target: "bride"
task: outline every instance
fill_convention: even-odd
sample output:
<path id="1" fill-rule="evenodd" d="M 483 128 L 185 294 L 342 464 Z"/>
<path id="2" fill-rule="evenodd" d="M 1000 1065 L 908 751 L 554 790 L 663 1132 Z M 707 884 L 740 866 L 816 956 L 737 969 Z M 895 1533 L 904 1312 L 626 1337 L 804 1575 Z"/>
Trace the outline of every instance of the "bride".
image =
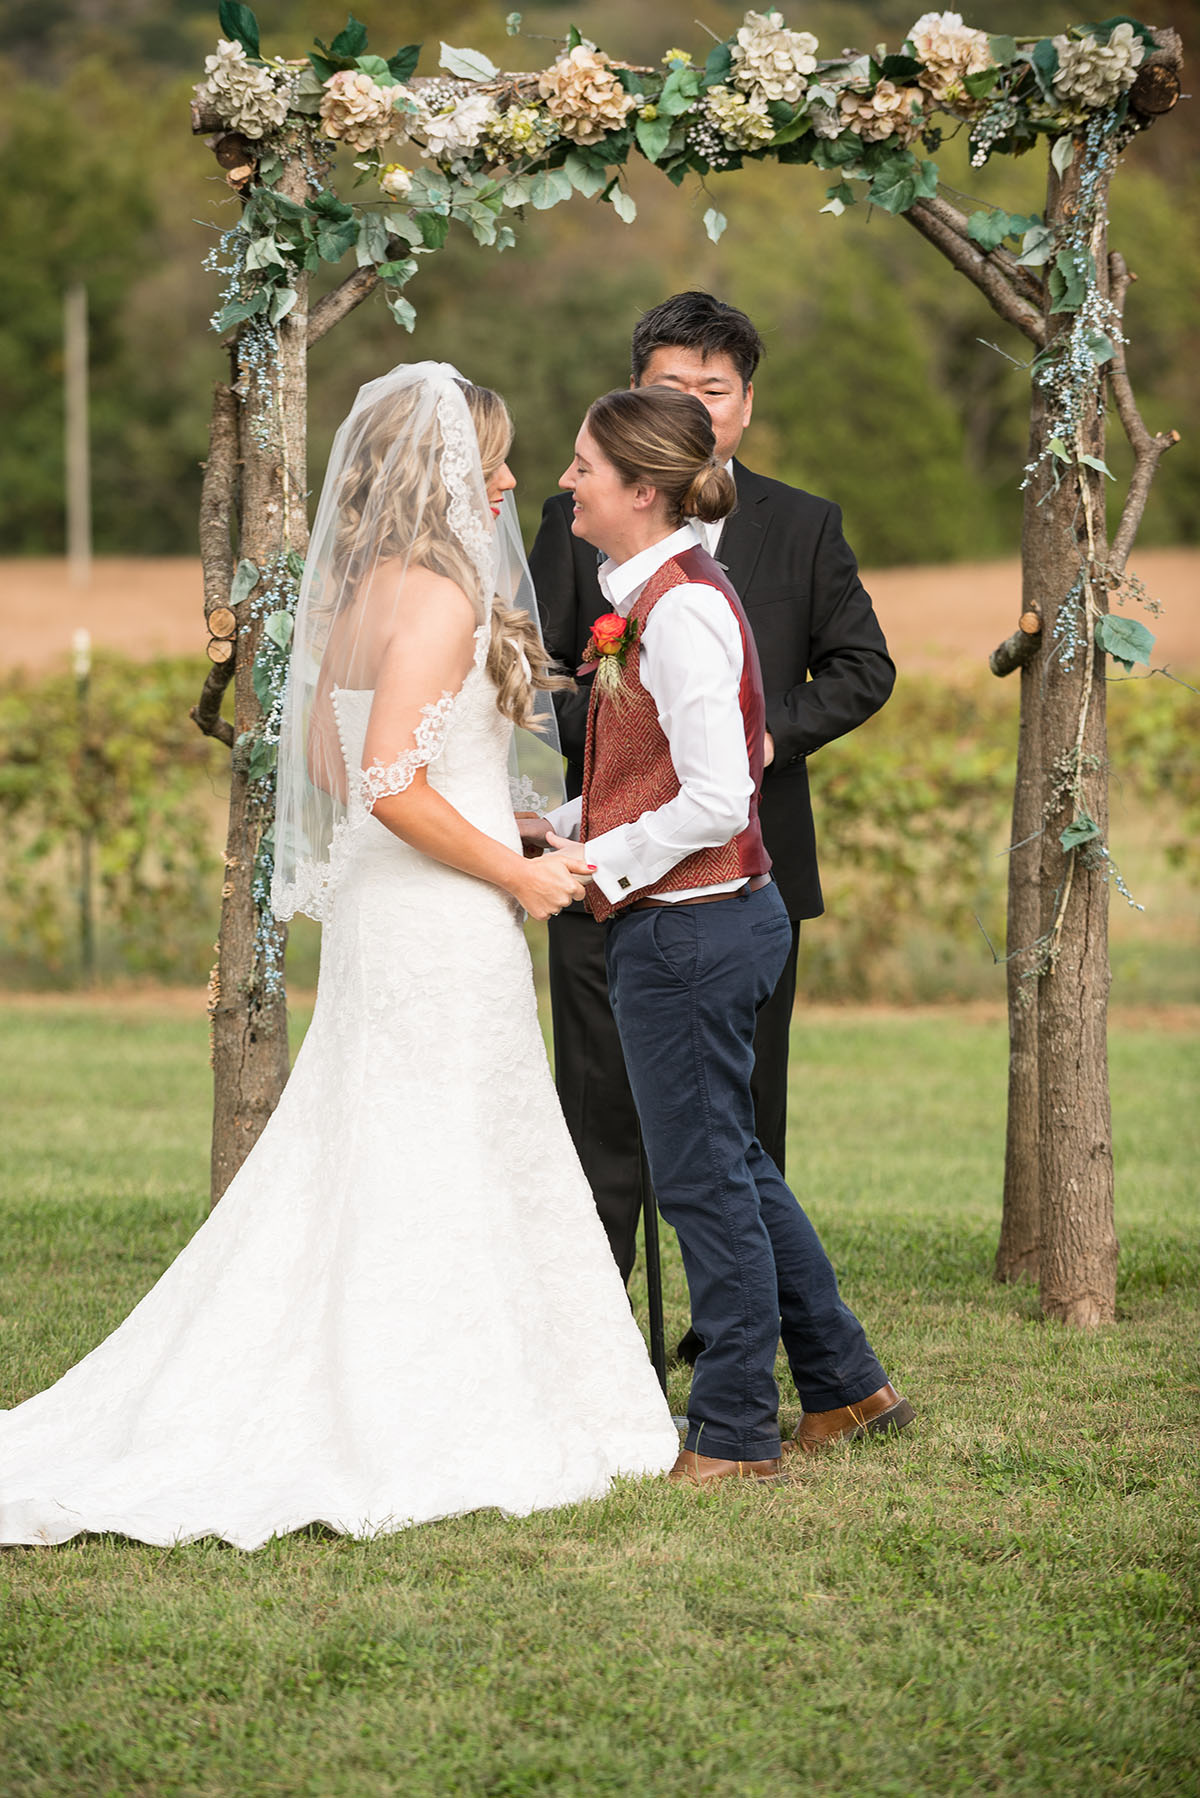
<path id="1" fill-rule="evenodd" d="M 214 1535 L 246 1550 L 312 1522 L 363 1538 L 487 1506 L 518 1514 L 602 1495 L 615 1475 L 666 1471 L 679 1445 L 558 1107 L 540 1034 L 520 912 L 545 918 L 581 893 L 588 866 L 577 849 L 528 861 L 522 856 L 509 782 L 514 726 L 538 726 L 554 683 L 533 617 L 506 462 L 511 426 L 503 402 L 437 363 L 403 366 L 362 389 L 334 444 L 300 596 L 280 749 L 274 905 L 281 917 L 302 909 L 325 924 L 314 1018 L 276 1112 L 217 1208 L 148 1295 L 112 1335 L 47 1391 L 0 1415 L 0 1544 L 52 1544 L 89 1530 L 165 1545 Z"/>

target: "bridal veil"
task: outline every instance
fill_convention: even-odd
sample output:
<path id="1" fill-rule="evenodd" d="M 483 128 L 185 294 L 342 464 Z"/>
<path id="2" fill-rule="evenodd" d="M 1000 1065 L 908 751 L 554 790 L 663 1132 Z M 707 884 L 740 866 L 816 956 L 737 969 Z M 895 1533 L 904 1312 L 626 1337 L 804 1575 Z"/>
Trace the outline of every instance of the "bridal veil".
<path id="1" fill-rule="evenodd" d="M 272 905 L 280 919 L 301 911 L 323 918 L 353 829 L 368 817 L 375 799 L 407 788 L 417 768 L 437 759 L 456 692 L 450 687 L 422 694 L 422 704 L 382 718 L 373 703 L 368 735 L 373 754 L 364 769 L 348 774 L 339 728 L 338 695 L 346 691 L 374 693 L 385 656 L 405 655 L 406 632 L 424 641 L 426 619 L 415 630 L 400 601 L 410 567 L 445 577 L 432 591 L 465 595 L 475 618 L 475 665 L 490 653 L 494 615 L 517 608 L 537 623 L 538 612 L 512 494 L 506 494 L 494 519 L 466 382 L 448 363 L 424 362 L 399 367 L 362 387 L 332 446 L 298 601 L 279 745 Z M 515 729 L 511 758 L 514 809 L 548 810 L 563 799 L 562 762 L 550 692 L 536 690 L 529 727 Z"/>

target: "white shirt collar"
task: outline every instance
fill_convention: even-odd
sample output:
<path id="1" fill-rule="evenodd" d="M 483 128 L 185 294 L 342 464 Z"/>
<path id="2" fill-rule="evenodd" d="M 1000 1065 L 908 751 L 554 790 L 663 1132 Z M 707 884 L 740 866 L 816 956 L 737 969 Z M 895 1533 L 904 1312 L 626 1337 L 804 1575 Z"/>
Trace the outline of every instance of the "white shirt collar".
<path id="1" fill-rule="evenodd" d="M 696 524 L 690 520 L 669 536 L 619 564 L 608 558 L 597 573 L 605 597 L 621 616 L 626 616 L 648 581 L 668 559 L 689 549 L 703 546 Z"/>

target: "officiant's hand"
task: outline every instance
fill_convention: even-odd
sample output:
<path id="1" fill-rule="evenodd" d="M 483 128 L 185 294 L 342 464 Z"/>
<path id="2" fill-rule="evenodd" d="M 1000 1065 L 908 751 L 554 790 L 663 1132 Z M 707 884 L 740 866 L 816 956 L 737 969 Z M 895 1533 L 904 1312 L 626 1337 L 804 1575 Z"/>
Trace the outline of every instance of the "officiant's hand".
<path id="1" fill-rule="evenodd" d="M 515 812 L 515 816 L 520 834 L 523 853 L 527 858 L 536 858 L 546 850 L 549 827 L 546 819 L 535 812 Z"/>
<path id="2" fill-rule="evenodd" d="M 530 917 L 541 921 L 555 915 L 566 906 L 584 896 L 585 885 L 591 878 L 593 870 L 579 844 L 568 843 L 562 848 L 554 848 L 528 862 L 513 894 Z M 551 844 L 564 841 L 549 833 Z"/>

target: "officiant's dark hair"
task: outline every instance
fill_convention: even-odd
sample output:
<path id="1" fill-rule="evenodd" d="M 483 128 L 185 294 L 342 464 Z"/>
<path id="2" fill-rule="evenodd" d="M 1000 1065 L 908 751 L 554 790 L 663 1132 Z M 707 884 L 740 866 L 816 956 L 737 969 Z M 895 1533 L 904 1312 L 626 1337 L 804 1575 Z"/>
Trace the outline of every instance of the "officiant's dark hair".
<path id="1" fill-rule="evenodd" d="M 730 357 L 741 378 L 744 389 L 749 386 L 765 347 L 754 325 L 744 312 L 698 289 L 674 295 L 645 313 L 634 329 L 631 347 L 632 384 L 639 387 L 652 354 L 660 348 L 681 348 L 698 352 L 705 360 L 720 353 Z"/>
<path id="2" fill-rule="evenodd" d="M 677 525 L 689 516 L 710 522 L 725 517 L 737 503 L 733 476 L 714 458 L 715 438 L 709 413 L 700 400 L 671 387 L 653 385 L 634 389 L 617 389 L 594 402 L 584 421 L 594 441 L 628 485 L 652 485 L 666 500 L 670 520 Z"/>

